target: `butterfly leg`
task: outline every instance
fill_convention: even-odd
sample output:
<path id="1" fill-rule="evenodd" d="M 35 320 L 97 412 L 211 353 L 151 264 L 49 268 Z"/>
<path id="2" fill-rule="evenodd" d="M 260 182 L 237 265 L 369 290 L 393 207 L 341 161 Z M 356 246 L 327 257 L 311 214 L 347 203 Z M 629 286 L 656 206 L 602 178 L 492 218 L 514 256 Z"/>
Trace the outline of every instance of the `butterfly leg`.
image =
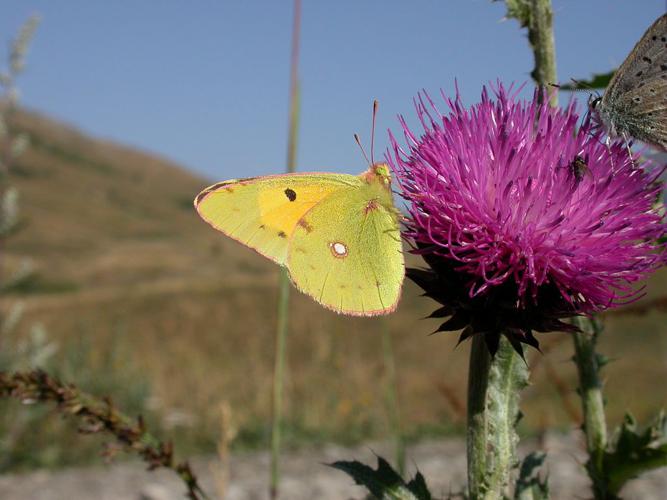
<path id="1" fill-rule="evenodd" d="M 614 158 L 611 151 L 611 138 L 609 134 L 607 134 L 604 141 L 607 151 L 611 160 L 612 166 L 613 169 L 614 167 Z"/>
<path id="2" fill-rule="evenodd" d="M 634 167 L 636 166 L 634 162 L 633 154 L 631 148 L 632 144 L 632 140 L 630 139 L 629 138 L 625 132 L 622 133 L 622 134 L 628 154 L 628 155 L 633 166 Z"/>

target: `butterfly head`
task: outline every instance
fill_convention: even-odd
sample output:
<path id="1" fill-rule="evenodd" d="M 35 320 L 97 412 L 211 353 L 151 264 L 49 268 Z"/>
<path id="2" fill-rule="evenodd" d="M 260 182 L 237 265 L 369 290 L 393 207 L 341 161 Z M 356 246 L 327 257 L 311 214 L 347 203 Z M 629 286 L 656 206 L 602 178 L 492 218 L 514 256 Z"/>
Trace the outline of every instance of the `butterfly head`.
<path id="1" fill-rule="evenodd" d="M 389 184 L 391 183 L 391 174 L 389 166 L 387 163 L 381 162 L 383 163 L 377 163 L 373 164 L 372 169 L 377 177 L 381 179 L 384 183 Z"/>
<path id="2" fill-rule="evenodd" d="M 591 94 L 589 97 L 588 104 L 589 110 L 593 112 L 597 110 L 598 110 L 600 104 L 602 99 L 601 96 L 595 94 Z"/>
<path id="3" fill-rule="evenodd" d="M 367 182 L 372 183 L 378 183 L 385 188 L 390 189 L 391 181 L 391 174 L 390 169 L 387 163 L 382 162 L 378 162 L 373 164 L 365 174 L 365 178 Z"/>
<path id="4" fill-rule="evenodd" d="M 598 126 L 602 125 L 601 121 L 600 112 L 601 97 L 598 95 L 590 94 L 588 100 L 588 113 L 590 113 L 595 124 Z"/>
<path id="5" fill-rule="evenodd" d="M 598 93 L 590 95 L 588 103 L 588 111 L 591 113 L 593 121 L 596 127 L 605 130 L 609 136 L 614 137 L 617 135 L 616 129 L 614 122 L 609 114 L 607 109 L 604 109 L 603 103 L 603 99 Z"/>

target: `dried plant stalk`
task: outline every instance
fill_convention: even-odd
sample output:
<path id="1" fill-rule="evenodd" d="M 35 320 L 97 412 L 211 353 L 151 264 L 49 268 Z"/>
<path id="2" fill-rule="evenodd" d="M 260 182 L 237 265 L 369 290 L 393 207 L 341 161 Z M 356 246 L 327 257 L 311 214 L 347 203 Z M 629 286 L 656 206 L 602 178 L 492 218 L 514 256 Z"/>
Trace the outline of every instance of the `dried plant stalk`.
<path id="1" fill-rule="evenodd" d="M 111 459 L 120 451 L 133 452 L 140 456 L 148 465 L 149 471 L 161 468 L 171 469 L 181 478 L 187 489 L 187 497 L 193 500 L 208 499 L 200 486 L 196 477 L 187 461 L 175 463 L 172 442 L 163 442 L 149 433 L 141 416 L 135 419 L 124 414 L 114 407 L 109 398 L 100 399 L 81 391 L 74 385 L 64 383 L 40 369 L 30 371 L 10 373 L 0 372 L 0 397 L 17 399 L 25 404 L 44 403 L 53 402 L 60 413 L 78 419 L 80 432 L 88 434 L 99 433 L 108 433 L 115 437 L 115 443 L 107 445 L 104 451 L 105 457 Z"/>

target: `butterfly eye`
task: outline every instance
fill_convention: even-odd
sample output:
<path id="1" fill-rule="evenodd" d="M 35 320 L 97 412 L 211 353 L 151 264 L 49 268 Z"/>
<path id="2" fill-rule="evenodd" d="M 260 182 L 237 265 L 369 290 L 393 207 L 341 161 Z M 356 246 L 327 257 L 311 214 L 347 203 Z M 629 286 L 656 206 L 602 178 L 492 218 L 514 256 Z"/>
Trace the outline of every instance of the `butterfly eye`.
<path id="1" fill-rule="evenodd" d="M 594 98 L 591 97 L 590 101 L 589 99 L 589 107 L 593 110 L 595 110 L 598 106 L 601 100 L 601 98 L 599 97 Z"/>

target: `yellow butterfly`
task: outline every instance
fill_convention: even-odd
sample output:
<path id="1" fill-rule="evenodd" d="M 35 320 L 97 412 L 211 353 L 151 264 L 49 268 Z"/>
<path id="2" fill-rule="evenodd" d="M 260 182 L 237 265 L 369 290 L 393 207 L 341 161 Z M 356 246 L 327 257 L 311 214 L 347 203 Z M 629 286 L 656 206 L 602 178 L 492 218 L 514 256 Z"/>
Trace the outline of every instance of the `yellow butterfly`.
<path id="1" fill-rule="evenodd" d="M 372 316 L 391 313 L 397 306 L 404 276 L 404 265 L 399 228 L 399 211 L 394 207 L 391 189 L 391 176 L 387 163 L 376 163 L 358 176 L 328 173 L 302 173 L 277 175 L 219 182 L 205 189 L 195 198 L 194 205 L 200 216 L 213 227 L 288 269 L 289 275 L 296 288 L 309 295 L 322 305 L 339 313 L 358 316 Z"/>

